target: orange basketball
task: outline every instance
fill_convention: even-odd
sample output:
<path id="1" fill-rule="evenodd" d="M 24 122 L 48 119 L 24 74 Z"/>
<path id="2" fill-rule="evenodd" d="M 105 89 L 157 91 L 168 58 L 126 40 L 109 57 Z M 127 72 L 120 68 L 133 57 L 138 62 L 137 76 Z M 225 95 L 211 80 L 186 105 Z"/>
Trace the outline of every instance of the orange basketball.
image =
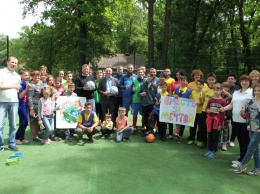
<path id="1" fill-rule="evenodd" d="M 151 143 L 155 140 L 155 136 L 152 134 L 148 134 L 146 137 L 146 141 L 149 143 Z"/>

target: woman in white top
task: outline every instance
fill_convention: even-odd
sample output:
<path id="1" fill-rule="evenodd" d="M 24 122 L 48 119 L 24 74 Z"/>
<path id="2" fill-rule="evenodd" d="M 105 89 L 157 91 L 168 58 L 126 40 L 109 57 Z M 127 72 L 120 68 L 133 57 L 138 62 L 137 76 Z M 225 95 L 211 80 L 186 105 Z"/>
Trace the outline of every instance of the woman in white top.
<path id="1" fill-rule="evenodd" d="M 249 133 L 247 129 L 247 127 L 246 120 L 240 116 L 240 110 L 245 107 L 245 104 L 250 101 L 253 97 L 252 88 L 250 87 L 251 83 L 251 78 L 247 75 L 243 75 L 239 78 L 240 88 L 240 89 L 234 92 L 231 103 L 221 110 L 225 111 L 233 109 L 232 111 L 233 125 L 234 129 L 236 132 L 240 150 L 240 156 L 237 161 L 232 161 L 232 167 L 236 168 L 240 162 L 241 162 L 244 157 L 246 153 L 249 142 Z"/>

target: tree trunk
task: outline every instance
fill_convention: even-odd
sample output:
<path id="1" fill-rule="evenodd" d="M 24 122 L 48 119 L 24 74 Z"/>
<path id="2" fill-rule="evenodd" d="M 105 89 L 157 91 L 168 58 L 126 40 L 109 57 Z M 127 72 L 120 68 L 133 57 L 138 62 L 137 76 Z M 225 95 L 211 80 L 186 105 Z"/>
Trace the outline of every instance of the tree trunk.
<path id="1" fill-rule="evenodd" d="M 169 37 L 170 31 L 170 25 L 171 9 L 171 4 L 172 0 L 166 0 L 165 7 L 165 18 L 164 33 L 164 37 L 162 51 L 161 61 L 161 65 L 162 69 L 165 69 L 167 64 L 168 50 Z"/>
<path id="2" fill-rule="evenodd" d="M 153 5 L 154 7 L 155 0 L 148 0 L 148 64 L 147 68 L 154 67 L 154 23 L 153 14 L 154 10 Z"/>

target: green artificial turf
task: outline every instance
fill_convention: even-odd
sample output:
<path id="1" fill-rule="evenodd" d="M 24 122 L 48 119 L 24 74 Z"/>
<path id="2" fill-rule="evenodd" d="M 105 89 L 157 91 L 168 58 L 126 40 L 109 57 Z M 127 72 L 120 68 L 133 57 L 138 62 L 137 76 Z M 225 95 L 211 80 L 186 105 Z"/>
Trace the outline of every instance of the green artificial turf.
<path id="1" fill-rule="evenodd" d="M 0 194 L 11 194 L 28 193 L 37 194 L 46 193 L 44 194 L 61 193 L 78 194 L 82 193 L 91 194 L 112 194 L 116 193 L 131 194 L 157 194 L 186 193 L 199 194 L 203 193 L 218 194 L 258 193 L 260 188 L 259 181 L 260 177 L 249 176 L 245 173 L 239 174 L 233 174 L 230 162 L 238 157 L 238 144 L 233 148 L 228 147 L 228 151 L 224 152 L 220 150 L 217 158 L 211 159 L 204 157 L 206 149 L 200 150 L 194 145 L 187 145 L 185 140 L 182 144 L 177 144 L 175 140 L 170 140 L 163 142 L 157 138 L 154 143 L 146 143 L 144 138 L 139 133 L 131 138 L 132 142 L 126 142 L 116 143 L 114 140 L 115 134 L 113 134 L 113 139 L 101 139 L 101 135 L 95 135 L 93 144 L 89 143 L 87 139 L 83 139 L 85 143 L 77 144 L 77 138 L 73 138 L 73 142 L 67 142 L 63 140 L 60 142 L 54 142 L 50 145 L 43 145 L 33 141 L 29 127 L 27 129 L 26 136 L 31 142 L 27 145 L 19 145 L 20 151 L 25 155 L 18 165 L 5 166 L 6 161 L 13 152 L 7 149 L 7 138 L 8 130 L 6 124 L 5 131 L 5 151 L 0 153 Z M 253 170 L 253 160 L 251 160 L 248 166 L 248 170 Z M 184 137 L 188 136 L 188 129 L 186 127 Z"/>

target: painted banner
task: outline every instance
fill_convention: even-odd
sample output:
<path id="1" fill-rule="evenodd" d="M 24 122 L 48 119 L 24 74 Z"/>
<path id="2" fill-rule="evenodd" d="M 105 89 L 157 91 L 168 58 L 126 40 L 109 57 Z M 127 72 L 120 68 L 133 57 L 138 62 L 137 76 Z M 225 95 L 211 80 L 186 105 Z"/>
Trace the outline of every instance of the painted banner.
<path id="1" fill-rule="evenodd" d="M 57 100 L 57 107 L 59 107 L 61 109 L 56 111 L 56 128 L 61 129 L 65 129 L 76 128 L 77 124 L 77 118 L 80 111 L 84 110 L 84 105 L 86 101 L 86 98 L 84 97 L 75 97 L 59 96 Z"/>
<path id="2" fill-rule="evenodd" d="M 161 99 L 159 120 L 162 122 L 172 123 L 189 126 L 193 127 L 195 119 L 197 106 L 196 104 L 196 100 L 189 99 L 183 98 L 176 98 L 168 96 L 162 96 Z"/>

